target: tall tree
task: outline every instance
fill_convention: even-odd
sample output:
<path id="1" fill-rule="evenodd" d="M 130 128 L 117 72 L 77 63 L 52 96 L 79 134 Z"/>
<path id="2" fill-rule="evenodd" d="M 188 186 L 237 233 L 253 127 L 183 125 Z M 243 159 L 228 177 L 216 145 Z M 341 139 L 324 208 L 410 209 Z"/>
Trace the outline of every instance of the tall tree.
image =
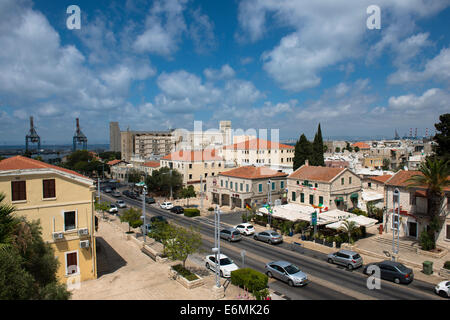
<path id="1" fill-rule="evenodd" d="M 325 165 L 324 160 L 324 149 L 323 140 L 322 136 L 320 122 L 313 142 L 312 149 L 311 165 L 319 166 L 323 166 Z"/>
<path id="2" fill-rule="evenodd" d="M 187 229 L 180 227 L 175 227 L 174 238 L 166 242 L 166 253 L 170 260 L 178 260 L 182 261 L 183 267 L 185 269 L 185 263 L 189 255 L 194 253 L 199 252 L 202 244 L 201 234 L 197 231 L 191 227 Z"/>
<path id="3" fill-rule="evenodd" d="M 295 170 L 302 166 L 305 162 L 306 160 L 310 160 L 312 156 L 312 146 L 310 142 L 309 142 L 304 134 L 302 134 L 297 142 L 295 146 L 295 151 L 293 165 L 293 169 Z"/>
<path id="4" fill-rule="evenodd" d="M 436 155 L 441 158 L 445 161 L 450 161 L 450 113 L 442 114 L 439 118 L 440 122 L 435 124 L 436 131 L 440 131 L 433 138 L 437 145 L 435 149 Z"/>
<path id="5" fill-rule="evenodd" d="M 442 224 L 441 213 L 443 210 L 444 188 L 450 186 L 450 182 L 449 178 L 450 172 L 450 168 L 448 162 L 442 159 L 438 159 L 428 159 L 420 164 L 419 169 L 421 174 L 414 175 L 407 180 L 409 183 L 409 187 L 424 187 L 427 191 L 427 214 L 430 220 L 429 229 L 429 234 L 433 242 L 433 249 L 435 246 L 436 238 L 435 240 L 436 232 L 440 231 Z"/>

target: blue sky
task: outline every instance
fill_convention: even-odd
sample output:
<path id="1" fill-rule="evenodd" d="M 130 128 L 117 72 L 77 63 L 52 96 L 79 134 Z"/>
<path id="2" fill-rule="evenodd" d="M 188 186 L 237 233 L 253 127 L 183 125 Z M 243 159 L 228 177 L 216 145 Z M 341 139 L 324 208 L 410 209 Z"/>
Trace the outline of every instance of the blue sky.
<path id="1" fill-rule="evenodd" d="M 0 144 L 22 144 L 29 125 L 28 118 L 34 116 L 37 129 L 44 143 L 70 143 L 75 129 L 75 118 L 79 116 L 82 128 L 90 143 L 109 143 L 109 121 L 119 121 L 121 129 L 156 130 L 171 128 L 192 129 L 194 120 L 202 120 L 204 129 L 217 128 L 219 120 L 231 120 L 233 128 L 242 130 L 279 129 L 280 139 L 297 138 L 303 133 L 312 138 L 320 121 L 324 137 L 392 137 L 395 129 L 402 135 L 409 132 L 409 128 L 418 128 L 418 135 L 424 135 L 426 127 L 432 132 L 440 114 L 450 112 L 450 7 L 450 1 L 405 0 L 289 1 L 262 0 L 204 1 L 173 0 L 159 1 L 129 0 L 125 1 L 56 1 L 0 0 L 0 131 Z M 66 25 L 68 5 L 78 5 L 81 10 L 81 30 L 69 30 Z M 374 4 L 381 8 L 381 29 L 369 30 L 366 25 L 368 6 Z"/>

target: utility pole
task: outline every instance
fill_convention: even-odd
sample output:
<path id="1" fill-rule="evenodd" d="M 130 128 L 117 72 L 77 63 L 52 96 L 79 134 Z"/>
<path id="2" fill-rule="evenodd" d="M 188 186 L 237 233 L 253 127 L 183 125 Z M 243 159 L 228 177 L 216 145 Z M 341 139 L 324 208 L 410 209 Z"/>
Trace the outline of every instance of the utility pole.
<path id="1" fill-rule="evenodd" d="M 172 190 L 172 169 L 170 169 L 170 182 L 169 180 L 170 184 L 170 199 L 172 202 L 173 197 Z"/>
<path id="2" fill-rule="evenodd" d="M 393 195 L 393 205 L 392 226 L 393 240 L 392 244 L 392 248 L 393 252 L 392 259 L 394 262 L 397 258 L 398 259 L 399 248 L 399 244 L 400 222 L 400 192 L 398 188 L 395 188 Z"/>
<path id="3" fill-rule="evenodd" d="M 142 203 L 143 221 L 143 229 L 142 227 L 144 240 L 144 246 L 146 243 L 146 236 L 147 232 L 146 227 L 146 219 L 145 204 L 145 200 L 147 192 L 147 188 L 148 187 L 144 186 L 142 194 Z"/>
<path id="4" fill-rule="evenodd" d="M 215 246 L 216 247 L 212 248 L 212 252 L 215 254 L 216 268 L 216 287 L 220 289 L 220 213 L 221 213 L 218 205 L 216 205 L 215 212 L 215 221 L 214 236 Z"/>
<path id="5" fill-rule="evenodd" d="M 271 180 L 269 179 L 267 183 L 268 185 L 268 223 L 270 226 L 271 228 L 271 209 L 272 211 L 271 202 Z"/>
<path id="6" fill-rule="evenodd" d="M 202 211 L 203 209 L 203 184 L 202 175 L 200 175 L 200 194 L 201 200 L 200 207 Z"/>

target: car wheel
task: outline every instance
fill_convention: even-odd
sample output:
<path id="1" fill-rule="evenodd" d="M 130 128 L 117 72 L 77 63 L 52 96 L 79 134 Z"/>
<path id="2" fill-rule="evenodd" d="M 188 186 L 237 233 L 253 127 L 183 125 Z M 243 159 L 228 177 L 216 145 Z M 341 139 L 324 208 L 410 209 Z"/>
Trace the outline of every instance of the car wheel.
<path id="1" fill-rule="evenodd" d="M 256 234 L 253 238 L 256 240 L 258 240 Z"/>
<path id="2" fill-rule="evenodd" d="M 400 279 L 398 278 L 394 278 L 394 282 L 397 284 L 401 283 L 400 282 Z"/>
<path id="3" fill-rule="evenodd" d="M 328 260 L 328 263 L 332 264 L 333 262 L 334 261 L 330 258 L 328 258 L 327 262 Z"/>
<path id="4" fill-rule="evenodd" d="M 271 238 L 270 240 L 269 238 L 267 242 L 270 244 L 272 244 Z"/>
<path id="5" fill-rule="evenodd" d="M 353 268 L 354 267 L 350 264 L 348 264 L 347 268 L 349 269 L 347 270 L 352 270 Z"/>
<path id="6" fill-rule="evenodd" d="M 270 278 L 274 277 L 273 276 L 271 272 L 269 271 L 265 274 Z"/>
<path id="7" fill-rule="evenodd" d="M 439 292 L 439 296 L 444 297 L 448 297 L 448 295 L 445 291 L 441 290 Z"/>
<path id="8" fill-rule="evenodd" d="M 291 280 L 289 280 L 288 283 L 289 286 L 293 287 L 294 285 L 293 281 Z"/>

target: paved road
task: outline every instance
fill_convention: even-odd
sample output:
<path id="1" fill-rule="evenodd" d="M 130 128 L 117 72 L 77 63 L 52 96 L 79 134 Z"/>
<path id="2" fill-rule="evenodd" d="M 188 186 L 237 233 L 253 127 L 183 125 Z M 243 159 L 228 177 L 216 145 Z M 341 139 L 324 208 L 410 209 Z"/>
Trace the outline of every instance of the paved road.
<path id="1" fill-rule="evenodd" d="M 245 266 L 264 272 L 265 263 L 278 260 L 287 260 L 299 266 L 309 277 L 311 281 L 306 287 L 292 288 L 278 280 L 270 280 L 269 287 L 292 300 L 315 299 L 394 299 L 407 300 L 442 299 L 433 293 L 433 285 L 425 282 L 415 280 L 409 285 L 399 285 L 382 280 L 381 290 L 369 290 L 366 286 L 367 276 L 362 274 L 362 268 L 351 271 L 335 265 L 331 265 L 326 262 L 325 254 L 303 248 L 293 252 L 289 244 L 271 245 L 257 241 L 251 238 L 244 238 L 239 242 L 230 244 L 225 241 L 221 241 L 221 252 L 232 258 L 238 265 L 242 265 L 240 253 L 243 249 L 247 252 Z M 146 206 L 147 216 L 161 215 L 183 226 L 193 226 L 199 228 L 203 238 L 203 249 L 209 253 L 214 245 L 214 221 L 205 217 L 187 218 L 182 215 L 177 215 L 154 206 Z M 139 201 L 123 197 L 122 198 L 126 203 L 140 208 L 143 204 Z M 102 196 L 103 200 L 114 198 Z"/>

